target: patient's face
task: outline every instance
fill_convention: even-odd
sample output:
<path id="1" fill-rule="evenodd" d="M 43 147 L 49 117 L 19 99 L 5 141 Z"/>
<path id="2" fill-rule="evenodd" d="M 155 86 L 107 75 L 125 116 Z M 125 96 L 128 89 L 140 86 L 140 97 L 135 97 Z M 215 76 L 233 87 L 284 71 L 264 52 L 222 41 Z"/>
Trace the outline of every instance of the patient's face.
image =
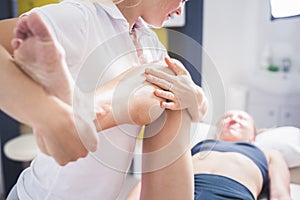
<path id="1" fill-rule="evenodd" d="M 255 129 L 254 122 L 252 118 L 248 113 L 241 111 L 237 110 L 233 110 L 226 113 L 223 118 L 220 122 L 219 125 L 219 131 L 217 135 L 217 139 L 223 140 L 226 141 L 230 141 L 239 142 L 237 141 L 253 142 L 255 139 Z"/>

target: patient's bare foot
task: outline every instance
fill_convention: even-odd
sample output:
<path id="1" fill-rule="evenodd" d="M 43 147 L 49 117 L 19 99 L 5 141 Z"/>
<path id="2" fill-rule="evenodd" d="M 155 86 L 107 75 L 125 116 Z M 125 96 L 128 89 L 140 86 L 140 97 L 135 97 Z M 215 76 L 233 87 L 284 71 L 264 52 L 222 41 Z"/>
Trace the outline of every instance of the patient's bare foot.
<path id="1" fill-rule="evenodd" d="M 44 87 L 47 92 L 58 97 L 66 103 L 71 104 L 72 92 L 74 84 L 66 65 L 65 58 L 65 54 L 64 50 L 56 40 L 51 35 L 48 29 L 40 17 L 35 13 L 31 13 L 31 14 L 21 19 L 15 30 L 15 37 L 12 41 L 12 46 L 14 50 L 14 60 L 24 72 L 28 75 L 35 81 Z"/>
<path id="2" fill-rule="evenodd" d="M 86 106 L 85 96 L 78 91 L 73 99 L 77 101 L 74 103 L 72 101 L 75 85 L 66 64 L 65 57 L 65 51 L 55 38 L 51 35 L 49 30 L 37 13 L 31 13 L 31 14 L 20 19 L 20 21 L 15 30 L 15 36 L 11 43 L 14 50 L 13 57 L 14 61 L 26 74 L 43 87 L 49 94 L 57 97 L 61 100 L 70 105 L 73 105 L 72 109 L 73 118 L 68 126 L 71 129 L 76 130 L 80 138 L 86 149 L 90 151 L 95 151 L 98 143 L 98 136 L 93 122 L 94 116 L 82 108 Z M 73 135 L 63 134 L 65 137 L 56 137 L 54 133 L 45 142 L 55 146 L 51 150 L 55 150 L 56 146 L 60 144 L 64 147 L 64 143 L 69 141 L 63 139 L 69 137 L 72 139 Z M 81 148 L 81 145 L 77 146 L 74 142 L 76 148 Z M 54 144 L 50 143 L 55 140 Z M 74 105 L 78 109 L 74 109 Z"/>

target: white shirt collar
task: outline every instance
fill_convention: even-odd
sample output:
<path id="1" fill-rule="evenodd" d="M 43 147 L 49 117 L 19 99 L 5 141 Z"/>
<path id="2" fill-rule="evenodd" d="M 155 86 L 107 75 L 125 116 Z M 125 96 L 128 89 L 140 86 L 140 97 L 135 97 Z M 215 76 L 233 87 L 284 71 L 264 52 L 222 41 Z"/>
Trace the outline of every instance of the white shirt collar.
<path id="1" fill-rule="evenodd" d="M 102 7 L 112 18 L 124 21 L 129 27 L 129 25 L 126 19 L 118 8 L 114 3 L 109 1 L 110 2 L 100 3 L 99 3 Z M 135 24 L 135 28 L 143 28 L 147 26 L 146 24 L 140 16 L 136 21 Z"/>
<path id="2" fill-rule="evenodd" d="M 112 18 L 117 19 L 125 20 L 127 23 L 127 21 L 118 8 L 114 3 L 109 1 L 110 2 L 100 3 L 99 3 L 101 6 Z"/>

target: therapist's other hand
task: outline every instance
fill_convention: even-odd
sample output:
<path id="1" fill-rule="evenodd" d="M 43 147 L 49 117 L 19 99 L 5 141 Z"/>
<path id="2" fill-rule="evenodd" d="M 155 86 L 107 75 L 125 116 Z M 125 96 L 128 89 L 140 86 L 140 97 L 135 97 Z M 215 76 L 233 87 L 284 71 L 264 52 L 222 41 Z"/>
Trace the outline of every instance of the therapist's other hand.
<path id="1" fill-rule="evenodd" d="M 157 96 L 167 100 L 161 102 L 161 107 L 166 109 L 177 110 L 187 109 L 191 117 L 192 121 L 201 121 L 207 110 L 207 99 L 201 87 L 197 86 L 193 81 L 189 73 L 182 64 L 178 61 L 174 59 L 170 60 L 169 58 L 166 58 L 165 61 L 168 66 L 176 75 L 171 75 L 163 71 L 155 69 L 149 68 L 145 69 L 146 79 L 147 81 L 160 87 L 162 89 L 156 89 L 154 93 Z"/>
<path id="2" fill-rule="evenodd" d="M 95 125 L 85 119 L 81 116 L 74 114 L 73 108 L 56 97 L 49 95 L 51 104 L 47 104 L 45 110 L 41 111 L 43 114 L 39 121 L 36 122 L 33 127 L 34 133 L 38 146 L 42 152 L 54 158 L 56 162 L 60 165 L 64 166 L 70 162 L 78 160 L 80 158 L 86 157 L 89 151 L 95 151 L 98 144 L 91 135 L 96 134 Z M 109 111 L 105 109 L 103 111 L 101 108 L 101 111 L 97 112 L 97 117 L 100 118 L 105 116 Z"/>
<path id="3" fill-rule="evenodd" d="M 88 152 L 79 137 L 75 123 L 73 113 L 71 107 L 60 100 L 53 96 L 48 97 L 51 98 L 53 103 L 51 105 L 47 105 L 48 109 L 44 111 L 43 116 L 35 125 L 33 128 L 34 133 L 38 146 L 42 152 L 54 158 L 58 164 L 63 166 L 70 162 L 75 161 L 78 159 L 86 156 Z"/>

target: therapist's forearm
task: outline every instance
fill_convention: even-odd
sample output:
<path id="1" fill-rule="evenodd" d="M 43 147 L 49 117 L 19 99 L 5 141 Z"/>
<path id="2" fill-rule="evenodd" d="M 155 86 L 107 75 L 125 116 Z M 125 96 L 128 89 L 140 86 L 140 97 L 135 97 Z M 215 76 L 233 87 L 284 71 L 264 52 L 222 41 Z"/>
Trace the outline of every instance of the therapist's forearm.
<path id="1" fill-rule="evenodd" d="M 39 121 L 41 113 L 47 109 L 47 102 L 52 101 L 48 94 L 44 91 L 42 87 L 37 84 L 24 74 L 14 63 L 11 58 L 11 55 L 0 45 L 0 66 L 1 70 L 0 77 L 0 108 L 9 115 L 19 121 L 28 125 L 33 126 Z"/>

